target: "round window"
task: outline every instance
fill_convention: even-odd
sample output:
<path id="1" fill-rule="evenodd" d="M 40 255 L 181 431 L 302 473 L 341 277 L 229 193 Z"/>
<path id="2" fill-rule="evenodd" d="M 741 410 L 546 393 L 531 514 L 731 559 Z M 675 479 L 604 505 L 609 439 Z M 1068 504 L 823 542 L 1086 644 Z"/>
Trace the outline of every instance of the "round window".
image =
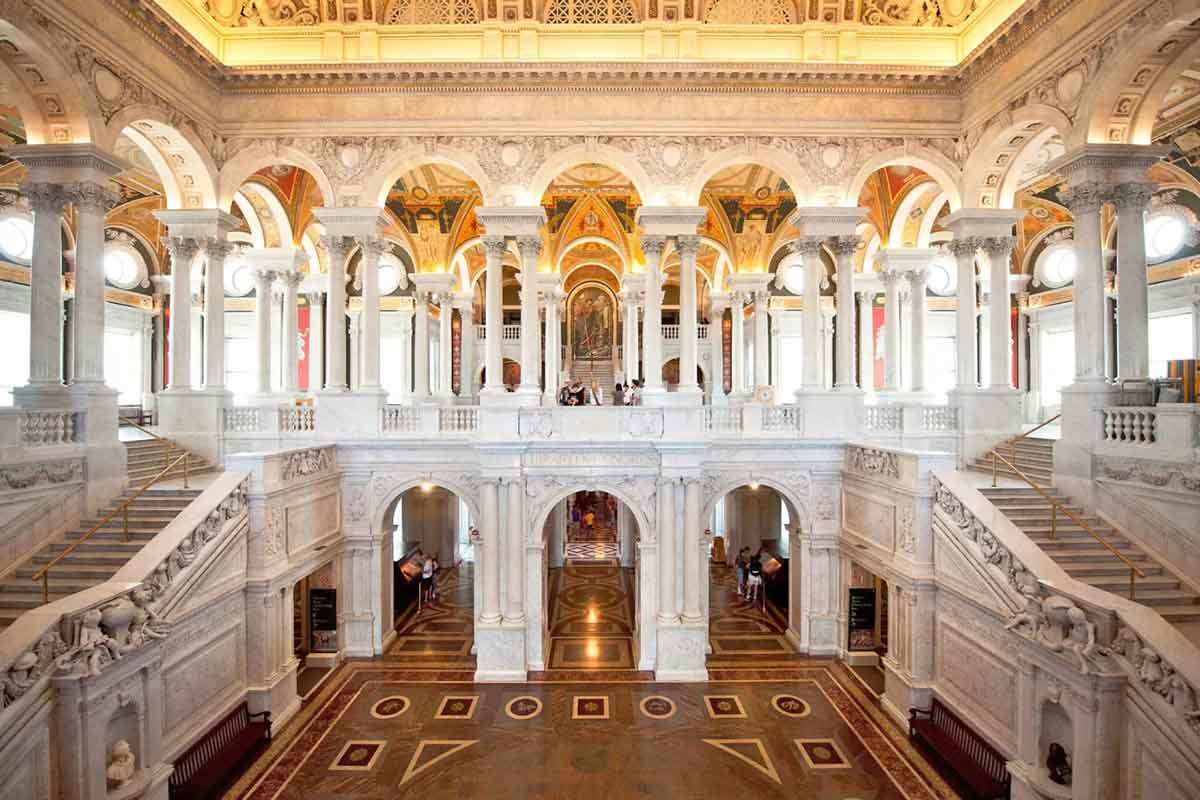
<path id="1" fill-rule="evenodd" d="M 381 296 L 389 295 L 399 287 L 404 273 L 403 265 L 393 256 L 385 254 L 380 260 L 379 269 L 379 292 Z"/>
<path id="2" fill-rule="evenodd" d="M 138 286 L 142 277 L 141 263 L 136 253 L 123 247 L 110 247 L 105 250 L 104 261 L 104 272 L 106 280 L 112 285 L 125 289 L 132 289 Z"/>
<path id="3" fill-rule="evenodd" d="M 784 280 L 784 286 L 791 294 L 802 295 L 804 292 L 804 266 L 800 263 L 796 263 L 789 266 L 785 267 Z"/>
<path id="4" fill-rule="evenodd" d="M 1072 282 L 1075 276 L 1077 264 L 1075 251 L 1072 243 L 1065 242 L 1050 246 L 1039 256 L 1036 269 L 1040 282 L 1048 288 L 1059 288 Z"/>
<path id="5" fill-rule="evenodd" d="M 1186 242 L 1188 230 L 1187 221 L 1177 214 L 1169 213 L 1158 213 L 1150 216 L 1145 223 L 1145 246 L 1147 259 L 1151 261 L 1165 260 L 1173 256 L 1181 250 Z"/>
<path id="6" fill-rule="evenodd" d="M 236 262 L 226 263 L 225 278 L 225 289 L 228 294 L 236 296 L 244 296 L 250 293 L 255 287 L 254 274 L 249 265 L 244 262 Z"/>
<path id="7" fill-rule="evenodd" d="M 942 255 L 935 258 L 930 265 L 927 276 L 927 287 L 935 294 L 941 296 L 951 296 L 956 292 L 957 284 L 957 265 L 953 257 Z"/>
<path id="8" fill-rule="evenodd" d="M 11 217 L 0 221 L 0 254 L 12 261 L 27 263 L 31 260 L 33 245 L 33 225 L 31 221 L 22 217 Z"/>

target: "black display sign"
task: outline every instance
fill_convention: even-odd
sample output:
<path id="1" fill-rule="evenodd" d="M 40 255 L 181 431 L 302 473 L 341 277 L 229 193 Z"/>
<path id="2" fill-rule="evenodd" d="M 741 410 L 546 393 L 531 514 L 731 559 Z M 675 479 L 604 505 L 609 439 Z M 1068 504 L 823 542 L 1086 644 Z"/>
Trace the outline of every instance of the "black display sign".
<path id="1" fill-rule="evenodd" d="M 874 588 L 850 588 L 849 593 L 849 636 L 848 646 L 850 650 L 872 650 L 875 646 L 875 614 L 876 592 Z"/>
<path id="2" fill-rule="evenodd" d="M 336 589 L 314 588 L 309 590 L 310 629 L 311 633 L 311 648 L 313 652 L 337 652 L 337 622 Z"/>

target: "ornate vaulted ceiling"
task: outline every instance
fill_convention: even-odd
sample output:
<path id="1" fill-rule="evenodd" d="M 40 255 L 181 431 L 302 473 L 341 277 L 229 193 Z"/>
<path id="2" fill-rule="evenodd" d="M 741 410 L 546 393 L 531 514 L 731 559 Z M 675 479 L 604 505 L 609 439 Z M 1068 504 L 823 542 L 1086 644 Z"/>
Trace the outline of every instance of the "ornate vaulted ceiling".
<path id="1" fill-rule="evenodd" d="M 813 62 L 939 66 L 955 66 L 1027 4 L 1019 0 L 154 0 L 158 7 L 190 33 L 193 41 L 228 66 L 321 63 L 524 61 L 545 62 L 604 61 Z"/>

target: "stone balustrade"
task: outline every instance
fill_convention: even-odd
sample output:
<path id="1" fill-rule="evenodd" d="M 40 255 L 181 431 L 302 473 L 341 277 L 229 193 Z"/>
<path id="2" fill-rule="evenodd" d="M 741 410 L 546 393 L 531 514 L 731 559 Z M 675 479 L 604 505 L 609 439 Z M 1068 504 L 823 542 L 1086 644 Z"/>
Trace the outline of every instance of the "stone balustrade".
<path id="1" fill-rule="evenodd" d="M 1109 457 L 1119 455 L 1142 458 L 1151 458 L 1168 462 L 1195 463 L 1197 449 L 1200 445 L 1200 404 L 1163 403 L 1156 406 L 1107 406 L 1101 409 L 1101 438 L 1096 447 L 1097 455 Z"/>
<path id="2" fill-rule="evenodd" d="M 278 428 L 283 433 L 305 433 L 312 434 L 315 430 L 315 409 L 309 405 L 300 406 L 283 406 L 278 409 Z"/>
<path id="3" fill-rule="evenodd" d="M 84 440 L 84 427 L 86 412 L 74 410 L 44 410 L 30 411 L 18 409 L 5 409 L 0 414 L 0 446 L 17 446 L 25 448 L 34 448 L 81 444 Z"/>
<path id="4" fill-rule="evenodd" d="M 1103 435 L 1105 441 L 1138 444 L 1153 444 L 1156 440 L 1157 413 L 1155 407 L 1135 406 L 1127 407 L 1107 407 L 1103 409 L 1104 419 Z"/>
<path id="5" fill-rule="evenodd" d="M 676 324 L 661 325 L 662 336 L 663 342 L 677 342 L 680 338 L 681 325 Z M 707 340 L 709 327 L 706 325 L 697 325 L 697 340 Z"/>
<path id="6" fill-rule="evenodd" d="M 929 405 L 910 403 L 898 403 L 869 406 L 864 407 L 863 436 L 870 440 L 908 448 L 956 452 L 958 448 L 959 419 L 957 407 L 943 405 Z"/>
<path id="7" fill-rule="evenodd" d="M 502 341 L 515 343 L 520 341 L 521 327 L 519 324 L 507 324 L 502 326 Z M 476 339 L 481 342 L 487 338 L 485 325 L 475 325 Z"/>

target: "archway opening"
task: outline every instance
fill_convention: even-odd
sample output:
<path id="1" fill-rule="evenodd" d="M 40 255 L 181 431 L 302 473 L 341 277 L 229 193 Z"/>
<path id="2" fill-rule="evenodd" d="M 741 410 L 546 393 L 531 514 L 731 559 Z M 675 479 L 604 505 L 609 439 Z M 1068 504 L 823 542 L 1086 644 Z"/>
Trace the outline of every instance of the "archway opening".
<path id="1" fill-rule="evenodd" d="M 637 545 L 641 535 L 634 514 L 622 500 L 604 491 L 578 491 L 555 504 L 542 528 L 548 554 L 545 581 L 548 668 L 589 671 L 633 671 L 637 669 L 638 566 Z"/>
<path id="2" fill-rule="evenodd" d="M 794 575 L 791 548 L 792 532 L 798 529 L 799 516 L 792 503 L 775 488 L 751 481 L 729 491 L 715 503 L 708 524 L 713 536 L 710 557 L 707 599 L 710 647 L 709 667 L 769 666 L 776 662 L 795 660 L 798 651 L 787 633 L 799 611 L 798 575 Z"/>
<path id="3" fill-rule="evenodd" d="M 454 492 L 430 481 L 404 491 L 389 505 L 384 516 L 382 598 L 386 637 L 395 632 L 395 642 L 385 648 L 388 657 L 399 657 L 411 666 L 473 668 L 474 622 L 478 590 L 475 579 L 475 549 L 470 536 L 475 523 L 469 504 Z"/>

